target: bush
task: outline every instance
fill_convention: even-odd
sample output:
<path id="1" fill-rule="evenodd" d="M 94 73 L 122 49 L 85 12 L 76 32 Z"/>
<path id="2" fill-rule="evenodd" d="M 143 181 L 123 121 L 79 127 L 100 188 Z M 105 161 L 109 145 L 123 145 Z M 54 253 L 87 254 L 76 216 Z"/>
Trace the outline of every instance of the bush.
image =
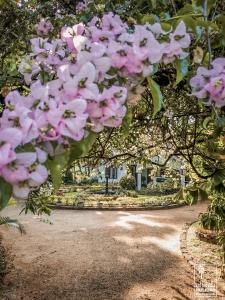
<path id="1" fill-rule="evenodd" d="M 132 198 L 138 198 L 138 193 L 135 191 L 129 190 L 125 192 L 125 195 Z"/>
<path id="2" fill-rule="evenodd" d="M 135 176 L 129 175 L 125 176 L 122 176 L 120 179 L 119 183 L 121 187 L 122 188 L 126 190 L 135 190 L 136 186 L 136 181 L 134 177 Z"/>
<path id="3" fill-rule="evenodd" d="M 166 191 L 169 190 L 173 190 L 175 187 L 175 181 L 171 178 L 166 178 L 166 179 L 165 181 L 161 183 L 161 189 Z"/>
<path id="4" fill-rule="evenodd" d="M 157 183 L 152 182 L 147 185 L 147 189 L 149 193 L 160 193 L 162 192 L 161 185 L 162 183 L 155 182 Z"/>
<path id="5" fill-rule="evenodd" d="M 75 181 L 73 179 L 73 175 L 71 171 L 72 170 L 67 170 L 64 175 L 63 180 L 64 184 L 71 184 Z"/>
<path id="6" fill-rule="evenodd" d="M 148 184 L 147 189 L 149 193 L 172 193 L 176 191 L 176 189 L 175 185 L 176 185 L 175 181 L 171 178 L 167 178 L 162 182 L 155 182 L 157 183 L 152 182 Z"/>
<path id="7" fill-rule="evenodd" d="M 219 231 L 224 231 L 225 229 L 225 203 L 224 196 L 223 194 L 221 195 L 217 195 L 209 206 L 207 212 L 203 213 L 200 218 L 200 223 L 204 229 Z"/>

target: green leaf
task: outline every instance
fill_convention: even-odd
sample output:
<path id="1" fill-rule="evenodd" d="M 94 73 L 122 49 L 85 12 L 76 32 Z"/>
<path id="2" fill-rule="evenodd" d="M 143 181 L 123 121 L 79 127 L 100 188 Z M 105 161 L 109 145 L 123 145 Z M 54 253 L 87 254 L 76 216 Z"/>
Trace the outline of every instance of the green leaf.
<path id="1" fill-rule="evenodd" d="M 208 67 L 209 63 L 209 59 L 210 57 L 208 52 L 207 52 L 204 57 L 203 62 L 202 61 L 203 66 Z"/>
<path id="2" fill-rule="evenodd" d="M 181 9 L 177 11 L 177 15 L 182 15 L 194 13 L 193 6 L 190 4 L 185 4 L 184 7 L 181 8 Z"/>
<path id="3" fill-rule="evenodd" d="M 155 0 L 149 0 L 150 3 L 152 8 L 155 9 L 157 6 L 157 1 Z"/>
<path id="4" fill-rule="evenodd" d="M 172 27 L 171 28 L 171 24 L 164 22 L 162 22 L 160 23 L 163 31 L 169 32 L 170 31 Z"/>
<path id="5" fill-rule="evenodd" d="M 207 1 L 208 11 L 210 9 L 215 5 L 216 1 L 214 0 L 209 0 Z M 193 0 L 193 4 L 198 5 L 196 6 L 201 6 L 201 8 L 204 4 L 205 0 Z"/>
<path id="6" fill-rule="evenodd" d="M 183 15 L 185 16 L 181 16 L 177 19 L 178 18 L 169 20 L 167 21 L 170 22 L 173 26 L 175 29 L 181 21 L 183 21 L 188 29 L 195 33 L 197 33 L 196 25 L 196 21 L 193 17 L 188 15 Z"/>
<path id="7" fill-rule="evenodd" d="M 71 143 L 69 159 L 69 164 L 70 164 L 75 160 L 86 155 L 91 149 L 96 139 L 97 135 L 96 133 L 92 132 L 90 132 L 88 136 L 84 139 L 78 142 L 73 142 Z"/>
<path id="8" fill-rule="evenodd" d="M 184 188 L 182 188 L 175 194 L 174 198 L 175 200 L 180 201 L 185 199 L 185 195 Z"/>
<path id="9" fill-rule="evenodd" d="M 176 77 L 176 82 L 174 83 L 174 87 L 181 82 L 186 75 L 187 75 L 188 71 L 188 61 L 186 59 L 182 60 L 178 60 L 178 58 L 175 62 L 176 72 L 177 72 Z"/>
<path id="10" fill-rule="evenodd" d="M 220 26 L 220 29 L 223 36 L 225 39 L 225 15 L 220 15 L 217 20 Z"/>
<path id="11" fill-rule="evenodd" d="M 205 190 L 199 189 L 199 199 L 200 201 L 204 201 L 208 199 L 208 194 Z"/>
<path id="12" fill-rule="evenodd" d="M 193 190 L 195 191 L 188 191 L 188 192 L 185 198 L 185 201 L 191 205 L 196 204 L 198 200 L 198 190 Z"/>
<path id="13" fill-rule="evenodd" d="M 154 116 L 161 110 L 163 102 L 163 96 L 162 94 L 159 86 L 152 78 L 148 78 L 148 85 L 150 89 L 151 95 L 152 93 L 153 103 L 153 116 Z"/>
<path id="14" fill-rule="evenodd" d="M 221 127 L 219 128 L 223 128 L 225 125 L 225 117 L 218 117 L 215 122 L 216 126 Z"/>
<path id="15" fill-rule="evenodd" d="M 123 132 L 126 134 L 128 134 L 130 125 L 132 120 L 133 114 L 132 115 L 132 110 L 130 109 L 128 109 L 128 111 L 125 117 L 124 117 L 122 126 L 123 128 Z"/>
<path id="16" fill-rule="evenodd" d="M 202 125 L 204 129 L 208 129 L 207 128 L 209 124 L 212 120 L 212 118 L 213 117 L 209 116 L 205 118 Z"/>
<path id="17" fill-rule="evenodd" d="M 143 24 L 147 23 L 154 24 L 157 20 L 157 16 L 153 14 L 149 14 L 151 15 L 144 15 L 141 20 L 142 25 Z"/>
<path id="18" fill-rule="evenodd" d="M 35 152 L 35 147 L 31 144 L 27 144 L 17 147 L 16 151 L 17 153 L 30 152 Z"/>
<path id="19" fill-rule="evenodd" d="M 8 183 L 2 178 L 0 176 L 0 210 L 4 209 L 7 205 L 11 197 L 12 193 L 12 186 Z"/>
<path id="20" fill-rule="evenodd" d="M 212 178 L 212 182 L 214 187 L 219 185 L 222 184 L 225 179 L 225 170 L 219 170 L 219 172 L 218 170 Z"/>
<path id="21" fill-rule="evenodd" d="M 196 25 L 202 27 L 206 29 L 212 28 L 213 30 L 217 31 L 219 30 L 218 26 L 214 23 L 215 22 L 209 21 L 198 19 L 198 22 L 197 20 Z"/>
<path id="22" fill-rule="evenodd" d="M 67 151 L 63 153 L 55 156 L 52 159 L 50 158 L 47 160 L 46 165 L 50 173 L 52 179 L 53 185 L 55 190 L 58 190 L 61 184 L 62 179 L 61 181 L 62 172 L 67 166 L 69 159 L 69 151 Z"/>

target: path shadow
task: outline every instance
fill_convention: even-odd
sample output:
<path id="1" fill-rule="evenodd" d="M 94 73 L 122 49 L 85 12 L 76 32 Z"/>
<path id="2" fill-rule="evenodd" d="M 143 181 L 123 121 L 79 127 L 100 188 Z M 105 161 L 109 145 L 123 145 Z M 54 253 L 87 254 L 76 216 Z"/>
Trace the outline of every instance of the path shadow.
<path id="1" fill-rule="evenodd" d="M 12 254 L 18 253 L 14 262 L 15 268 L 9 275 L 12 284 L 4 287 L 1 300 L 13 300 L 21 299 L 25 300 L 42 299 L 51 300 L 55 299 L 72 300 L 133 300 L 150 299 L 154 300 L 169 299 L 192 299 L 185 295 L 191 291 L 190 282 L 185 273 L 185 265 L 178 254 L 179 248 L 179 234 L 175 226 L 160 218 L 156 218 L 140 213 L 119 214 L 115 213 L 99 214 L 65 212 L 61 218 L 59 213 L 53 216 L 58 223 L 54 226 L 34 226 L 35 219 L 29 219 L 28 226 L 30 230 L 29 237 L 19 238 L 12 246 Z M 24 256 L 32 252 L 30 260 Z M 167 293 L 171 293 L 171 297 L 166 297 Z M 16 294 L 18 299 L 11 296 Z M 24 246 L 24 239 L 28 239 Z"/>

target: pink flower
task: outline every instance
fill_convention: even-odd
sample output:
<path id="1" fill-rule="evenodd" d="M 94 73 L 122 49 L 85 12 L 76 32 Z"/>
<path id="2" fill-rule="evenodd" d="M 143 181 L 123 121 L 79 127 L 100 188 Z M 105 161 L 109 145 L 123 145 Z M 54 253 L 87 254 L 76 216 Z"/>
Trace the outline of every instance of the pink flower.
<path id="1" fill-rule="evenodd" d="M 182 20 L 178 25 L 176 29 L 173 33 L 170 33 L 170 42 L 164 44 L 165 48 L 164 49 L 163 62 L 166 64 L 173 62 L 176 58 L 181 59 L 185 59 L 188 55 L 189 54 L 182 50 L 188 48 L 191 42 L 190 35 L 186 32 L 186 28 L 185 24 Z"/>
<path id="2" fill-rule="evenodd" d="M 48 171 L 44 165 L 39 164 L 38 159 L 38 155 L 40 158 L 40 149 L 39 153 L 35 152 L 22 152 L 16 154 L 16 159 L 12 162 L 5 166 L 1 168 L 1 174 L 6 181 L 12 184 L 13 188 L 13 193 L 15 197 L 20 198 L 27 198 L 29 194 L 30 190 L 37 188 L 48 179 Z M 43 156 L 42 159 L 43 162 Z"/>
<path id="3" fill-rule="evenodd" d="M 31 41 L 32 53 L 21 62 L 19 69 L 29 87 L 30 91 L 27 96 L 22 96 L 16 91 L 9 93 L 5 100 L 6 105 L 0 123 L 0 175 L 13 186 L 14 197 L 27 198 L 30 191 L 36 189 L 47 180 L 48 172 L 44 164 L 48 156 L 54 157 L 58 154 L 62 154 L 72 141 L 80 141 L 88 134 L 89 130 L 100 132 L 106 127 L 116 127 L 120 126 L 126 113 L 127 89 L 142 78 L 153 74 L 160 62 L 168 63 L 178 59 L 184 59 L 188 54 L 184 51 L 190 44 L 190 37 L 183 22 L 180 22 L 174 32 L 165 33 L 159 23 L 154 24 L 138 25 L 131 28 L 117 15 L 109 13 L 100 18 L 95 17 L 86 25 L 80 23 L 73 26 L 61 28 L 61 38 L 50 38 L 46 36 L 54 29 L 49 19 L 44 19 L 35 27 L 42 37 L 34 37 Z M 191 80 L 192 94 L 218 106 L 223 106 L 225 81 L 225 58 L 213 61 L 211 71 L 204 68 L 198 70 L 197 75 Z M 87 2 L 83 1 L 77 6 L 78 10 L 83 10 Z M 163 42 L 166 38 L 169 33 L 169 43 Z M 25 148 L 34 151 L 24 152 Z"/>
<path id="4" fill-rule="evenodd" d="M 87 111 L 89 115 L 93 125 L 92 131 L 99 132 L 103 130 L 104 126 L 109 127 L 117 127 L 121 124 L 124 117 L 126 113 L 126 107 L 122 104 L 124 104 L 127 97 L 127 89 L 120 87 L 114 86 L 109 89 L 104 90 L 101 96 L 101 101 L 97 102 L 92 101 L 88 103 Z"/>
<path id="5" fill-rule="evenodd" d="M 134 50 L 134 54 L 142 61 L 148 59 L 150 63 L 157 63 L 161 60 L 163 47 L 156 39 L 152 33 L 144 28 L 144 27 L 140 25 L 136 25 L 135 27 L 134 40 L 133 48 Z"/>
<path id="6" fill-rule="evenodd" d="M 87 8 L 87 4 L 84 2 L 81 1 L 77 3 L 79 4 L 76 5 L 76 12 L 79 13 L 80 13 L 86 10 Z"/>
<path id="7" fill-rule="evenodd" d="M 72 97 L 80 96 L 86 99 L 97 99 L 99 94 L 98 86 L 94 83 L 94 81 L 96 77 L 96 69 L 95 67 L 92 63 L 88 62 L 82 66 L 80 70 L 76 76 L 72 77 L 67 81 L 65 82 L 63 86 L 65 91 L 65 94 Z"/>
<path id="8" fill-rule="evenodd" d="M 85 100 L 81 99 L 75 99 L 72 101 L 60 108 L 61 113 L 62 111 L 62 116 L 58 126 L 58 130 L 61 135 L 64 136 L 71 138 L 77 141 L 82 139 L 84 135 L 84 127 L 85 127 L 88 116 L 87 112 L 86 114 L 87 103 Z"/>
<path id="9" fill-rule="evenodd" d="M 5 165 L 9 164 L 10 163 L 16 159 L 16 154 L 13 149 L 11 144 L 7 143 L 3 144 L 0 148 L 0 168 Z"/>
<path id="10" fill-rule="evenodd" d="M 15 198 L 20 199 L 27 199 L 29 195 L 30 190 L 29 186 L 25 183 L 21 183 L 13 185 L 13 194 Z"/>
<path id="11" fill-rule="evenodd" d="M 48 35 L 49 32 L 53 31 L 54 28 L 52 24 L 49 19 L 42 19 L 35 27 L 38 35 L 42 35 L 44 36 Z"/>
<path id="12" fill-rule="evenodd" d="M 29 186 L 32 187 L 38 187 L 46 181 L 48 177 L 48 172 L 45 166 L 40 164 L 38 165 L 37 165 L 34 171 L 29 173 Z"/>
<path id="13" fill-rule="evenodd" d="M 37 158 L 40 163 L 44 163 L 47 159 L 47 155 L 45 151 L 40 148 L 36 147 L 35 149 L 37 154 Z"/>
<path id="14" fill-rule="evenodd" d="M 218 107 L 222 107 L 225 106 L 225 58 L 218 58 L 212 62 L 212 69 L 207 69 L 203 67 L 199 67 L 197 71 L 197 75 L 190 79 L 190 83 L 192 90 L 192 95 L 193 95 L 200 99 L 204 99 L 205 103 L 209 105 L 213 103 Z"/>
<path id="15" fill-rule="evenodd" d="M 73 41 L 74 32 L 72 28 L 70 27 L 63 27 L 61 30 L 61 37 L 62 41 L 63 41 L 68 44 L 67 45 L 70 51 L 76 50 L 75 49 Z"/>
<path id="16" fill-rule="evenodd" d="M 188 48 L 190 45 L 191 41 L 190 36 L 186 31 L 186 26 L 184 22 L 182 21 L 181 21 L 176 28 L 173 34 L 172 32 L 170 35 L 171 40 L 177 40 L 182 48 Z"/>
<path id="17" fill-rule="evenodd" d="M 8 127 L 10 128 L 5 128 L 0 130 L 0 142 L 5 142 L 11 144 L 13 148 L 15 148 L 21 144 L 22 140 L 22 134 L 21 130 L 20 130 L 16 128 L 12 128 Z"/>
<path id="18" fill-rule="evenodd" d="M 25 181 L 28 179 L 29 175 L 27 168 L 23 167 L 25 166 L 16 165 L 12 164 L 13 165 L 4 166 L 1 171 L 2 175 L 6 181 L 12 184 L 13 184 Z"/>
<path id="19" fill-rule="evenodd" d="M 102 27 L 103 31 L 111 32 L 115 35 L 118 35 L 125 31 L 125 28 L 127 28 L 127 26 L 121 19 L 118 15 L 114 15 L 111 11 L 110 13 L 104 15 L 102 19 Z"/>
<path id="20" fill-rule="evenodd" d="M 32 51 L 34 54 L 35 55 L 42 53 L 46 51 L 44 48 L 44 43 L 45 45 L 46 40 L 39 37 L 38 38 L 34 38 L 30 40 L 31 44 Z"/>

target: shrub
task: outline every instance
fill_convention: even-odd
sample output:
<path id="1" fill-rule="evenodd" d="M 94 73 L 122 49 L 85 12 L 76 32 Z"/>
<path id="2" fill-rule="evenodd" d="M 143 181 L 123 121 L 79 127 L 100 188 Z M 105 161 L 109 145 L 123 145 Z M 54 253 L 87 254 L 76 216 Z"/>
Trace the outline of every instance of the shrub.
<path id="1" fill-rule="evenodd" d="M 162 192 L 161 185 L 161 183 L 155 182 L 157 183 L 152 182 L 147 185 L 147 189 L 149 193 L 158 193 Z"/>
<path id="2" fill-rule="evenodd" d="M 138 198 L 138 193 L 135 191 L 129 190 L 125 192 L 125 195 L 129 197 L 136 198 Z"/>
<path id="3" fill-rule="evenodd" d="M 212 202 L 208 208 L 207 212 L 201 214 L 200 221 L 201 224 L 204 229 L 214 230 L 216 231 L 225 230 L 225 204 L 224 195 L 222 194 L 223 195 L 218 195 L 214 198 Z"/>
<path id="4" fill-rule="evenodd" d="M 167 190 L 173 190 L 175 186 L 175 181 L 171 178 L 166 178 L 166 180 L 161 183 L 161 189 L 166 191 Z"/>
<path id="5" fill-rule="evenodd" d="M 126 190 L 135 190 L 136 186 L 136 181 L 134 177 L 135 176 L 129 175 L 125 175 L 127 176 L 122 176 L 120 179 L 119 183 L 121 187 L 122 188 Z"/>
<path id="6" fill-rule="evenodd" d="M 148 184 L 147 189 L 149 193 L 166 193 L 175 192 L 176 188 L 175 187 L 175 181 L 171 178 L 167 178 L 162 182 L 155 182 L 157 183 L 152 182 Z"/>
<path id="7" fill-rule="evenodd" d="M 67 170 L 64 175 L 63 180 L 64 184 L 71 184 L 75 181 L 73 179 L 73 175 L 71 171 L 72 170 Z"/>

